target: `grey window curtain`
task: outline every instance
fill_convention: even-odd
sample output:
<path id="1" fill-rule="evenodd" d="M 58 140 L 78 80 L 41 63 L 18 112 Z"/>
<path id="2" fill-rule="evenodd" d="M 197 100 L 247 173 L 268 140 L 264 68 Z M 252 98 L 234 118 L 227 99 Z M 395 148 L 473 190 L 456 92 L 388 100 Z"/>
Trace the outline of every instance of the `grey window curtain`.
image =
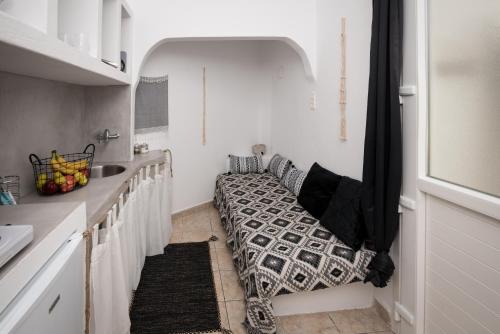
<path id="1" fill-rule="evenodd" d="M 141 77 L 136 91 L 135 108 L 135 129 L 144 129 L 168 126 L 168 76 L 164 76 L 160 77 Z"/>

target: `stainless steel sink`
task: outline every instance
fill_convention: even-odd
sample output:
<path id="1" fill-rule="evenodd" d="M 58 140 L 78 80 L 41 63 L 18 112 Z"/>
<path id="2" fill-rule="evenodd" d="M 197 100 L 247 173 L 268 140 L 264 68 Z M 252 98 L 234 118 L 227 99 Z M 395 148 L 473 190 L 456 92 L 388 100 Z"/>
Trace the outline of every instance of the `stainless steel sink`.
<path id="1" fill-rule="evenodd" d="M 91 178 L 102 178 L 116 175 L 121 173 L 125 171 L 127 169 L 123 166 L 119 165 L 99 165 L 97 166 L 93 166 L 91 170 Z"/>

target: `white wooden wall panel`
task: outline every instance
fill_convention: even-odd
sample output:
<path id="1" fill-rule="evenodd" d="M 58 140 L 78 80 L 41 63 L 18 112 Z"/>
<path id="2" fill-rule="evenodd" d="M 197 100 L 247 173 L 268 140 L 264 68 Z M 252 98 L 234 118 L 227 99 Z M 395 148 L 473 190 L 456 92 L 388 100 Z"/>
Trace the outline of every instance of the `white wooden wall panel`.
<path id="1" fill-rule="evenodd" d="M 500 333 L 500 222 L 486 217 L 437 198 L 429 196 L 427 212 L 426 297 L 426 329 L 428 333 Z"/>
<path id="2" fill-rule="evenodd" d="M 437 254 L 448 261 L 451 264 L 460 268 L 467 268 L 470 276 L 478 280 L 497 293 L 500 293 L 500 273 L 496 271 L 492 271 L 490 267 L 486 266 L 461 250 L 451 247 L 432 235 L 428 240 L 429 246 L 433 248 L 433 253 Z"/>
<path id="3" fill-rule="evenodd" d="M 458 334 L 469 334 L 459 327 L 453 319 L 443 313 L 438 308 L 431 304 L 427 303 L 426 309 L 428 316 L 428 322 L 435 324 L 435 326 L 440 328 L 444 333 L 451 334 L 449 333 Z"/>
<path id="4" fill-rule="evenodd" d="M 496 314 L 500 314 L 500 295 L 490 289 L 480 281 L 471 277 L 467 272 L 451 264 L 433 253 L 431 253 L 429 257 L 430 270 L 442 273 L 449 281 L 451 283 L 464 291 L 468 294 L 475 297 L 483 304 L 490 309 Z"/>
<path id="5" fill-rule="evenodd" d="M 456 324 L 459 328 L 463 329 L 467 333 L 484 334 L 488 334 L 491 332 L 469 315 L 461 308 L 455 304 L 451 302 L 446 296 L 437 290 L 432 288 L 428 286 L 429 293 L 427 302 L 438 310 L 446 310 L 450 317 Z"/>
<path id="6" fill-rule="evenodd" d="M 426 326 L 425 333 L 442 334 L 446 334 L 443 330 L 434 323 L 429 321 L 426 324 Z"/>
<path id="7" fill-rule="evenodd" d="M 480 240 L 473 238 L 468 235 L 469 231 L 467 230 L 458 230 L 443 222 L 443 220 L 433 219 L 428 223 L 430 224 L 429 228 L 431 235 L 435 236 L 451 246 L 463 251 L 480 262 L 500 272 L 500 250 L 489 246 Z M 474 221 L 470 221 L 471 226 L 468 229 L 474 229 L 473 225 L 481 225 Z M 449 218 L 448 222 L 452 223 L 456 219 L 461 219 L 459 218 Z"/>

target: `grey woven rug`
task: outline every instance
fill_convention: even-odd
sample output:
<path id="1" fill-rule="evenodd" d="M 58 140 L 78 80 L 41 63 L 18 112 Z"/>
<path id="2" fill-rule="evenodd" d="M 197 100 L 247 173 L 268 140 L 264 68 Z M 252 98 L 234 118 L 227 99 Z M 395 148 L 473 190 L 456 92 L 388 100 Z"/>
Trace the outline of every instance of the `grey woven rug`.
<path id="1" fill-rule="evenodd" d="M 195 333 L 217 331 L 222 331 L 211 265 L 209 246 L 208 242 L 193 243 L 175 244 L 167 246 L 164 254 L 146 258 L 139 285 L 135 294 L 130 314 L 131 322 L 131 333 L 143 334 L 164 333 Z"/>

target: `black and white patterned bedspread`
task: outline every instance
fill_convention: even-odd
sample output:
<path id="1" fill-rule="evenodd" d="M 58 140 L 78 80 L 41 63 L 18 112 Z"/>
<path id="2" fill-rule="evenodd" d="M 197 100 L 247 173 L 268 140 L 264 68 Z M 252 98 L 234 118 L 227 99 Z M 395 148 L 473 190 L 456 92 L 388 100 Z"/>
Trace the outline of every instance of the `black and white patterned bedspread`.
<path id="1" fill-rule="evenodd" d="M 375 253 L 364 249 L 356 252 L 346 246 L 327 230 L 320 225 L 318 220 L 314 218 L 298 204 L 296 196 L 280 183 L 278 179 L 269 173 L 262 174 L 245 174 L 219 175 L 216 182 L 215 203 L 220 212 L 222 223 L 228 235 L 227 245 L 232 249 L 233 259 L 245 291 L 247 310 L 247 324 L 251 333 L 276 333 L 276 326 L 270 298 L 274 296 L 296 292 L 309 291 L 346 284 L 365 279 L 366 267 Z"/>

